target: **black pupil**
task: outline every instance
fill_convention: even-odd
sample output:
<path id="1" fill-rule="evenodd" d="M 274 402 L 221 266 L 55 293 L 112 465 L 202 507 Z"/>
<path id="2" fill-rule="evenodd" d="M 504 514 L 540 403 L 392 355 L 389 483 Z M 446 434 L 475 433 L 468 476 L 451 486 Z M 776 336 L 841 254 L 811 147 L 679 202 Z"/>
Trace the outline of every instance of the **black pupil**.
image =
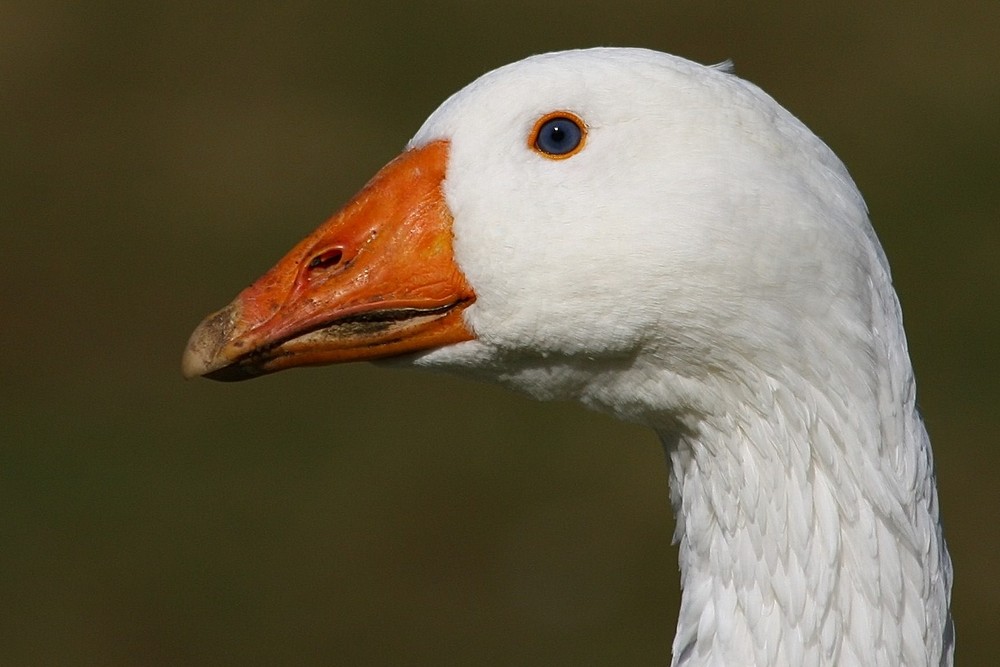
<path id="1" fill-rule="evenodd" d="M 555 155 L 563 155 L 571 152 L 579 146 L 583 134 L 577 123 L 567 117 L 556 117 L 545 122 L 538 131 L 535 144 L 538 149 L 548 154 Z"/>

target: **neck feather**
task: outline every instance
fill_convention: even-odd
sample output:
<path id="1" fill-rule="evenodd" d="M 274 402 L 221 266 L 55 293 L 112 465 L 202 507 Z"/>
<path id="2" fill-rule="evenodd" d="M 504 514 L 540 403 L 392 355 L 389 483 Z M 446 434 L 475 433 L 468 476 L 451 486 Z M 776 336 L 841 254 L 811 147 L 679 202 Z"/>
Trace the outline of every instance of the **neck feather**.
<path id="1" fill-rule="evenodd" d="M 675 512 L 683 595 L 674 647 L 673 665 L 929 665 L 951 665 L 952 641 L 949 607 L 951 566 L 941 533 L 929 442 L 920 417 L 907 397 L 870 396 L 867 410 L 837 397 L 859 395 L 858 390 L 825 377 L 820 391 L 816 382 L 793 378 L 760 377 L 734 411 L 702 418 L 682 429 L 659 430 L 672 462 L 671 497 Z M 890 385 L 876 380 L 868 391 L 877 394 L 894 391 Z M 886 401 L 897 407 L 886 412 Z"/>

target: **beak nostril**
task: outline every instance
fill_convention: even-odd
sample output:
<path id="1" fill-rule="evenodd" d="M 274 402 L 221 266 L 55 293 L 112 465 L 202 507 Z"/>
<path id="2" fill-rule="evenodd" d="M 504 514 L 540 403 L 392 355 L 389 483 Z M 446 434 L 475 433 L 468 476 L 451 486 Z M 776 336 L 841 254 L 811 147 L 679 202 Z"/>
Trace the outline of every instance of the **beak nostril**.
<path id="1" fill-rule="evenodd" d="M 328 269 L 337 266 L 341 261 L 343 257 L 343 248 L 339 247 L 335 247 L 320 253 L 313 257 L 306 267 L 311 270 L 318 269 Z"/>

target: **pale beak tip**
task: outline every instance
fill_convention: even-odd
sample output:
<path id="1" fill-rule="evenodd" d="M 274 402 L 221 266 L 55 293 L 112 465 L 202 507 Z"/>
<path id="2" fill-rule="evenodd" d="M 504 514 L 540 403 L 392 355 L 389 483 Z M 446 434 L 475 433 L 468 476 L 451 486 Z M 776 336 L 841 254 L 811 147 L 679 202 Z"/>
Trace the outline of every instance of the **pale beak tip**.
<path id="1" fill-rule="evenodd" d="M 184 378 L 189 380 L 204 375 L 208 369 L 208 360 L 202 356 L 193 344 L 190 341 L 188 346 L 185 350 L 181 362 L 181 372 Z"/>
<path id="2" fill-rule="evenodd" d="M 191 334 L 181 360 L 181 373 L 187 379 L 203 376 L 223 368 L 232 362 L 232 354 L 228 348 L 241 309 L 238 299 L 225 308 L 206 317 Z"/>

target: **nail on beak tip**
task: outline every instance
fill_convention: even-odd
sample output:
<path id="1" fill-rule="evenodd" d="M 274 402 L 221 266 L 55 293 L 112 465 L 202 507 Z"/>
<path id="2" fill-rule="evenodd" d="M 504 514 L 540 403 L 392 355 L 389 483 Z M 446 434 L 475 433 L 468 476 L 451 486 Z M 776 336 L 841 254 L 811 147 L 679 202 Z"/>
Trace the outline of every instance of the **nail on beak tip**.
<path id="1" fill-rule="evenodd" d="M 181 360 L 181 373 L 187 379 L 208 375 L 225 367 L 232 361 L 227 353 L 227 349 L 240 314 L 241 308 L 238 300 L 221 310 L 206 317 L 191 334 Z"/>

